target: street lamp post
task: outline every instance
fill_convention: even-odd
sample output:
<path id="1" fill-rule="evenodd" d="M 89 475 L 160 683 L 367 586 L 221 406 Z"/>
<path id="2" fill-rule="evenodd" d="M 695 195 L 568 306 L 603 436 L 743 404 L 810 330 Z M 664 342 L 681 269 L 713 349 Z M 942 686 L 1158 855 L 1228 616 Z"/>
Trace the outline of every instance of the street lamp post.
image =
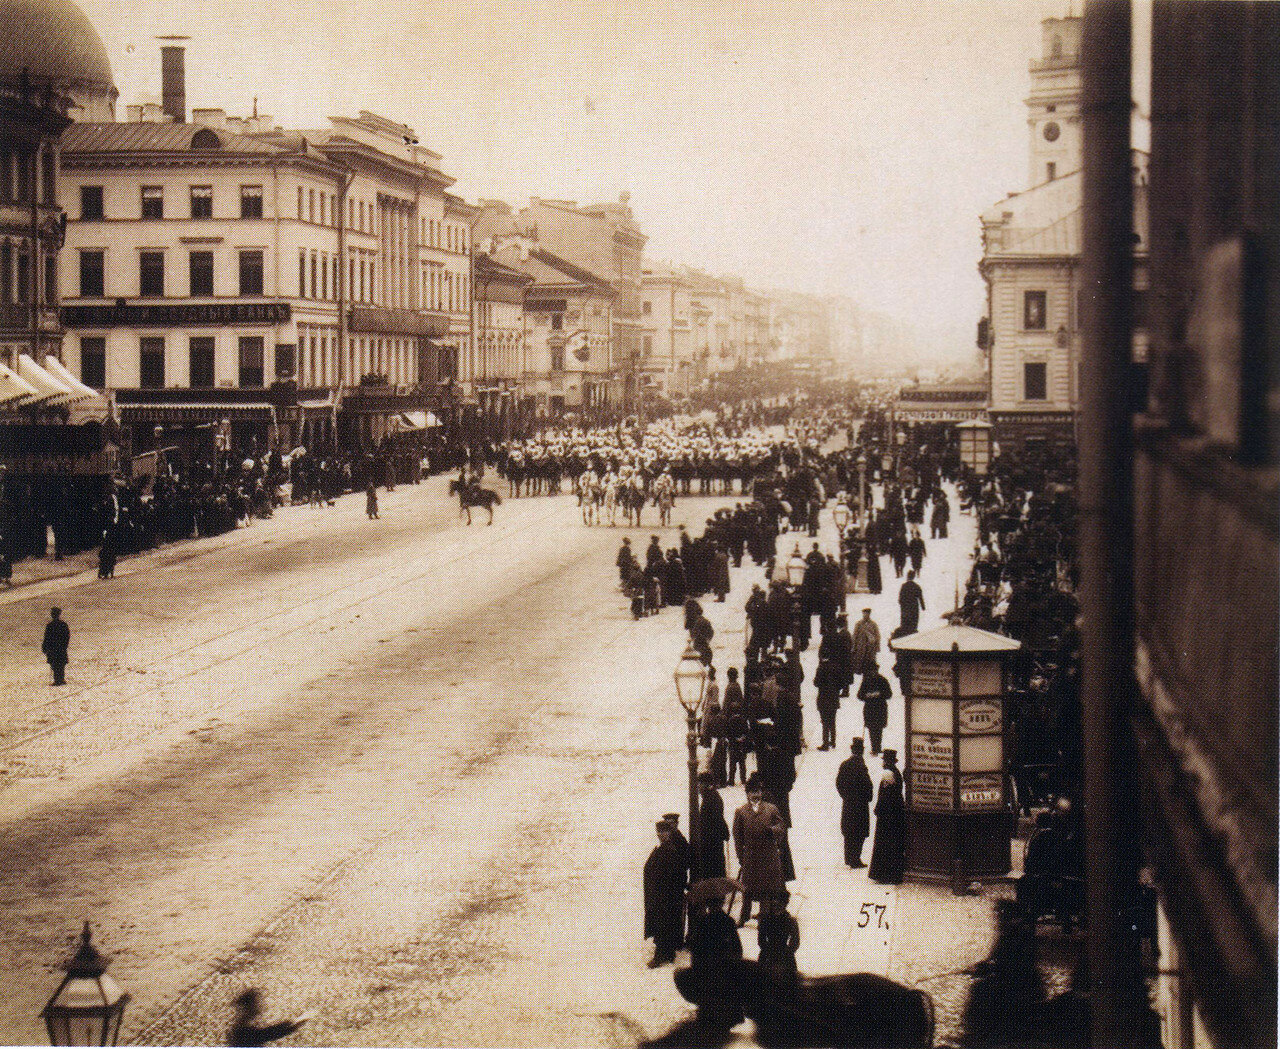
<path id="1" fill-rule="evenodd" d="M 699 842 L 697 774 L 698 770 L 697 746 L 699 731 L 698 720 L 702 706 L 708 674 L 699 652 L 690 644 L 685 650 L 673 674 L 678 699 L 686 714 L 686 732 L 689 804 L 689 836 L 693 872 L 698 870 Z"/>
<path id="2" fill-rule="evenodd" d="M 859 473 L 859 482 L 860 486 L 859 497 L 859 515 L 865 519 L 868 511 L 867 496 L 867 459 L 865 451 L 861 451 L 857 462 Z"/>
<path id="3" fill-rule="evenodd" d="M 46 1023 L 51 1045 L 83 1045 L 112 1046 L 117 1044 L 122 1017 L 130 997 L 105 971 L 109 961 L 92 945 L 89 923 L 85 921 L 77 952 L 65 966 L 66 975 L 39 1015 Z"/>

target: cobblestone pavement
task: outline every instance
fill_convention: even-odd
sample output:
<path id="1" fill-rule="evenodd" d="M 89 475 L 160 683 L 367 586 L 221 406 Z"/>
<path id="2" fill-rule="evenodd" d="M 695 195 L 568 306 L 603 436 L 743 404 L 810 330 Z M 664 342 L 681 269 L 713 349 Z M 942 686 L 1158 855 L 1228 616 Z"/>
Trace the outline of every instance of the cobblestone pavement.
<path id="1" fill-rule="evenodd" d="M 617 590 L 613 555 L 624 533 L 642 548 L 656 531 L 674 545 L 676 530 L 584 528 L 570 497 L 504 501 L 491 528 L 460 525 L 441 478 L 383 496 L 381 522 L 364 521 L 362 499 L 286 515 L 117 579 L 55 590 L 74 634 L 66 693 L 51 687 L 37 647 L 50 593 L 13 592 L 0 607 L 0 629 L 18 642 L 0 670 L 6 701 L 0 712 L 0 967 L 10 991 L 0 1042 L 42 1041 L 37 1014 L 84 916 L 133 996 L 122 1039 L 161 1044 L 214 1044 L 224 1039 L 231 997 L 245 985 L 263 989 L 270 1015 L 317 1010 L 294 1044 L 628 1045 L 688 1015 L 667 970 L 645 969 L 639 876 L 657 814 L 685 807 L 684 724 L 669 677 L 684 644 L 678 609 L 633 623 Z M 990 901 L 919 884 L 886 890 L 841 867 L 834 776 L 840 753 L 805 752 L 793 804 L 801 967 L 806 973 L 878 970 L 934 993 L 945 1033 L 963 1001 L 964 979 L 942 975 L 986 955 Z M 931 544 L 924 571 L 927 628 L 947 608 L 972 541 L 972 523 L 962 517 L 949 544 Z M 717 666 L 741 665 L 742 604 L 760 570 L 744 567 L 726 604 L 705 602 L 716 628 Z M 856 928 L 860 903 L 888 893 L 891 937 L 873 943 Z M 696 533 L 721 498 L 680 499 L 675 515 Z M 869 601 L 886 637 L 897 618 L 892 571 L 884 594 Z M 841 711 L 840 740 L 861 726 L 849 704 Z M 902 733 L 901 699 L 892 704 L 889 743 Z M 814 737 L 818 721 L 806 688 L 806 724 Z"/>

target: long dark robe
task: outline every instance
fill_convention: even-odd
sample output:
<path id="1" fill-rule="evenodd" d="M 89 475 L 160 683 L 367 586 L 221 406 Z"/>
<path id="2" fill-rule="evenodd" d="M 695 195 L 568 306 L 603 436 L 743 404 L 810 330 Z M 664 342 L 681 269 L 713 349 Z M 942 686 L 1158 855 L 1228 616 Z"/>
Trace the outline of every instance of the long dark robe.
<path id="1" fill-rule="evenodd" d="M 658 953 L 673 952 L 680 947 L 684 937 L 684 901 L 687 876 L 687 858 L 673 840 L 657 846 L 651 853 L 644 866 L 644 937 L 653 939 Z"/>
<path id="2" fill-rule="evenodd" d="M 905 812 L 901 774 L 895 769 L 886 769 L 880 783 L 875 808 L 876 822 L 872 854 L 868 873 L 871 880 L 884 884 L 896 884 L 902 881 L 905 864 Z"/>
<path id="3" fill-rule="evenodd" d="M 717 790 L 705 786 L 700 796 L 697 848 L 697 879 L 726 877 L 725 843 L 730 839 L 729 829 L 725 819 L 723 802 Z"/>

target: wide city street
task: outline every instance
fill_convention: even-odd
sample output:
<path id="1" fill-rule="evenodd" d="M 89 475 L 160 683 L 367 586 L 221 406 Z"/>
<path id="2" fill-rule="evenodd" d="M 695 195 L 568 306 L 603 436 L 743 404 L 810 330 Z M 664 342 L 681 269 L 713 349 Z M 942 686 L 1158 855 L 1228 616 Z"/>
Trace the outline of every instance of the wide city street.
<path id="1" fill-rule="evenodd" d="M 0 627 L 11 641 L 0 684 L 8 698 L 0 715 L 0 965 L 10 1005 L 0 1016 L 0 1042 L 42 1042 L 38 1013 L 85 918 L 113 959 L 111 972 L 133 995 L 121 1041 L 216 1044 L 224 1038 L 233 996 L 246 985 L 264 990 L 268 1015 L 316 1014 L 295 1041 L 309 1044 L 630 1045 L 689 1014 L 666 969 L 645 968 L 640 872 L 660 813 L 686 810 L 684 723 L 670 675 L 685 644 L 678 608 L 634 622 L 618 589 L 614 557 L 623 534 L 641 551 L 656 528 L 584 527 L 572 496 L 503 500 L 492 526 L 460 522 L 442 476 L 381 494 L 381 520 L 366 521 L 362 497 L 346 496 L 333 508 L 293 507 L 218 540 L 181 544 L 181 556 L 124 562 L 116 580 L 41 584 L 3 596 Z M 832 965 L 820 925 L 839 898 L 815 901 L 807 926 L 804 898 L 867 882 L 840 864 L 835 768 L 861 724 L 854 700 L 841 709 L 839 750 L 819 755 L 812 688 L 805 686 L 807 737 L 798 790 L 827 799 L 817 806 L 794 800 L 802 969 Z M 972 545 L 972 521 L 965 515 L 925 561 L 926 627 L 938 624 Z M 762 572 L 747 561 L 725 605 L 708 598 L 719 668 L 741 664 L 742 603 Z M 60 604 L 73 633 L 67 688 L 53 689 L 38 646 L 49 605 Z M 677 523 L 698 534 L 707 515 L 733 498 L 679 498 L 663 545 L 675 545 Z M 886 557 L 885 594 L 849 603 L 874 606 L 885 637 L 896 623 L 896 582 Z M 901 745 L 901 699 L 895 696 L 885 745 Z M 935 970 L 954 967 L 953 944 L 941 950 Z M 888 955 L 865 966 L 902 975 Z M 799 537 L 795 532 L 778 539 L 782 559 Z M 741 789 L 724 792 L 728 810 L 741 802 Z M 804 658 L 811 681 L 817 641 Z M 834 545 L 826 512 L 822 543 Z"/>

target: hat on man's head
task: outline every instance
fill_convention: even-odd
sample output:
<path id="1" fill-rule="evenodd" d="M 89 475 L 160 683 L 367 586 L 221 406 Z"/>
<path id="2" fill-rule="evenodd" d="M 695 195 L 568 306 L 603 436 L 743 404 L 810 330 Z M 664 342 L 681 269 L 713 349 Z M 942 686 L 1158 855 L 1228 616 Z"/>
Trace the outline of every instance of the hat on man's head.
<path id="1" fill-rule="evenodd" d="M 864 748 L 864 739 L 860 736 L 858 737 L 854 737 L 851 741 L 851 750 L 856 751 L 862 751 Z"/>
<path id="2" fill-rule="evenodd" d="M 749 776 L 744 785 L 746 791 L 750 792 L 754 790 L 761 790 L 763 786 L 762 780 L 758 772 L 752 772 Z"/>
<path id="3" fill-rule="evenodd" d="M 654 828 L 659 831 L 665 830 L 669 831 L 672 829 L 672 825 L 666 820 L 657 820 Z"/>
<path id="4" fill-rule="evenodd" d="M 896 749 L 886 748 L 882 752 L 884 761 L 887 763 L 896 761 L 897 757 L 897 753 Z"/>
<path id="5" fill-rule="evenodd" d="M 663 820 L 672 826 L 677 828 L 679 821 L 679 813 L 667 813 L 663 815 Z"/>

